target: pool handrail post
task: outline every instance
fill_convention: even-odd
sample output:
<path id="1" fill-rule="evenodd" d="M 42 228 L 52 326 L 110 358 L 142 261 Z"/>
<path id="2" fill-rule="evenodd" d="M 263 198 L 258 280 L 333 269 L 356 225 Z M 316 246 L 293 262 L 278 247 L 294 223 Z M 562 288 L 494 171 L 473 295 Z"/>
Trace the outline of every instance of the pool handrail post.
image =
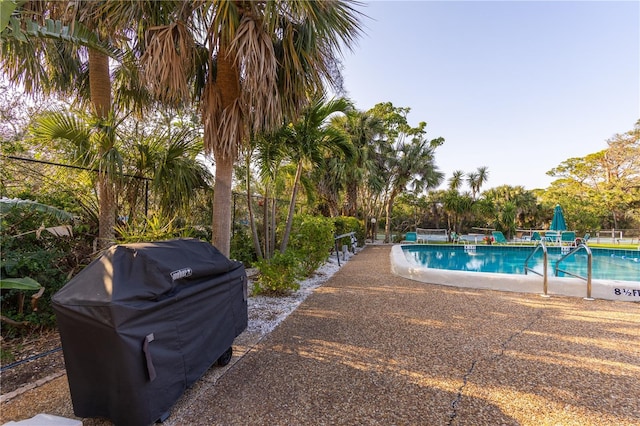
<path id="1" fill-rule="evenodd" d="M 548 251 L 546 247 L 546 245 L 542 239 L 540 243 L 543 248 L 543 296 L 545 297 L 549 297 L 548 292 Z"/>
<path id="2" fill-rule="evenodd" d="M 528 263 L 531 257 L 542 247 L 543 253 L 543 292 L 542 297 L 549 297 L 548 293 L 548 251 L 545 243 L 543 239 L 542 239 L 536 243 L 536 246 L 526 259 L 524 266 L 525 275 L 527 275 L 529 270 L 535 274 L 540 275 L 539 273 L 528 267 Z"/>
<path id="3" fill-rule="evenodd" d="M 587 283 L 587 296 L 583 299 L 591 301 L 595 300 L 591 297 L 592 287 L 592 252 L 589 246 L 583 243 L 582 243 L 568 253 L 563 256 L 558 260 L 556 262 L 554 270 L 554 275 L 558 277 L 558 271 L 559 271 L 577 278 L 585 280 Z M 587 276 L 586 278 L 561 269 L 559 267 L 560 262 L 573 255 L 582 249 L 586 250 L 587 256 Z"/>
<path id="4" fill-rule="evenodd" d="M 586 244 L 582 244 L 580 245 L 584 247 L 588 254 L 587 261 L 587 271 L 588 269 L 587 278 L 587 296 L 584 300 L 595 300 L 591 297 L 592 285 L 592 254 L 590 249 Z"/>

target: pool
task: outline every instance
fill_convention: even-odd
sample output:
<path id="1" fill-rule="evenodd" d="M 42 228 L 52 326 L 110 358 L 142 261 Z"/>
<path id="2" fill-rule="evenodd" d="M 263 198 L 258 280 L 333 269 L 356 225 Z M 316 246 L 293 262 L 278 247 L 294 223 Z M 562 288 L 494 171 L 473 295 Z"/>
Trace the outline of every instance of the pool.
<path id="1" fill-rule="evenodd" d="M 394 246 L 391 251 L 392 271 L 398 275 L 415 280 L 437 284 L 465 287 L 484 288 L 506 291 L 543 293 L 543 277 L 530 272 L 525 276 L 524 265 L 525 261 L 535 248 L 531 246 L 444 245 L 419 244 Z M 592 297 L 613 300 L 640 301 L 640 250 L 592 249 Z M 566 252 L 567 247 L 548 247 L 548 283 L 547 294 L 553 294 L 584 297 L 588 294 L 586 281 L 560 272 L 558 277 L 553 275 L 557 260 Z M 562 261 L 559 268 L 572 274 L 587 277 L 587 256 L 585 251 L 581 251 Z M 539 249 L 529 261 L 529 267 L 541 274 L 543 270 L 543 253 Z"/>

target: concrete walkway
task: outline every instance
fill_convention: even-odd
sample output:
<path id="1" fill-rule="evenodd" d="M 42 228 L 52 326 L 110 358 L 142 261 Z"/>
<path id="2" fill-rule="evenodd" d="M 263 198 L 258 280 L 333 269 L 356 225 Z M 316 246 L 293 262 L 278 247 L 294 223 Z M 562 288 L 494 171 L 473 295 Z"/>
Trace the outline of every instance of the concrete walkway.
<path id="1" fill-rule="evenodd" d="M 390 246 L 367 246 L 312 295 L 266 338 L 239 351 L 242 355 L 220 376 L 205 375 L 175 406 L 166 425 L 582 425 L 640 425 L 640 303 L 559 297 L 543 298 L 537 295 L 466 289 L 425 284 L 391 275 L 389 260 Z M 68 408 L 49 414 L 67 415 Z"/>

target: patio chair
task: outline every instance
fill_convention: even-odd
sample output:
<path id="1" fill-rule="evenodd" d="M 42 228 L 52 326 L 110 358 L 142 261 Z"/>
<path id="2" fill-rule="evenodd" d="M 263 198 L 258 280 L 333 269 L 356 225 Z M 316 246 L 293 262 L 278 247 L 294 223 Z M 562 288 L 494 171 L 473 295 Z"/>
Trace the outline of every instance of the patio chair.
<path id="1" fill-rule="evenodd" d="M 496 244 L 508 244 L 508 242 L 505 237 L 501 231 L 492 231 L 492 234 Z"/>
<path id="2" fill-rule="evenodd" d="M 546 231 L 544 236 L 546 241 L 547 242 L 554 243 L 558 243 L 559 241 L 560 236 L 558 232 L 554 231 Z"/>
<path id="3" fill-rule="evenodd" d="M 413 243 L 417 242 L 417 233 L 415 232 L 407 232 L 405 236 L 404 242 L 409 242 Z"/>
<path id="4" fill-rule="evenodd" d="M 453 231 L 452 233 L 451 231 L 451 239 L 454 244 L 455 244 L 459 243 L 460 237 L 457 233 L 458 232 Z"/>
<path id="5" fill-rule="evenodd" d="M 560 244 L 563 245 L 568 244 L 566 245 L 576 246 L 576 241 L 575 232 L 573 231 L 563 231 L 561 234 L 560 240 Z"/>

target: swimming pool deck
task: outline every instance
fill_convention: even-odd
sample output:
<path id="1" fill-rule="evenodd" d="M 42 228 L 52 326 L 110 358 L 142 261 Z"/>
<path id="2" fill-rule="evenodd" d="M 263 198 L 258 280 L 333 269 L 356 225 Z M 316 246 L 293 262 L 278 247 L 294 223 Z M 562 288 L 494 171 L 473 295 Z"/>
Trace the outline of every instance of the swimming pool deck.
<path id="1" fill-rule="evenodd" d="M 537 295 L 425 284 L 393 275 L 390 268 L 390 246 L 370 245 L 348 262 L 270 334 L 259 341 L 233 345 L 237 355 L 223 372 L 210 370 L 176 405 L 165 425 L 582 425 L 640 425 L 640 303 L 561 297 L 543 298 Z M 29 417 L 42 412 L 69 417 L 73 414 L 64 376 L 1 405 L 2 421 Z M 84 425 L 111 424 L 86 419 Z M 22 397 L 21 412 L 15 413 Z"/>

